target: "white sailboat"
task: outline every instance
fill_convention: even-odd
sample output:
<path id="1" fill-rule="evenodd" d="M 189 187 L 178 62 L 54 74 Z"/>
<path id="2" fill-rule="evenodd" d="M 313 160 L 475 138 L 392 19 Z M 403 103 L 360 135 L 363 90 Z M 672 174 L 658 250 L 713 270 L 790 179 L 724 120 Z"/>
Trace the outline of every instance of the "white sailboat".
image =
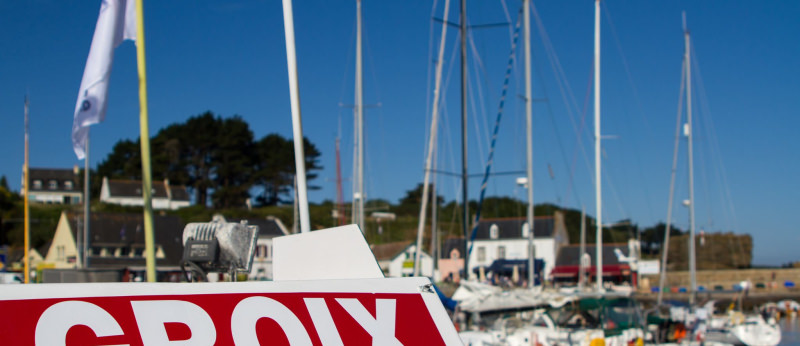
<path id="1" fill-rule="evenodd" d="M 594 97 L 596 166 L 595 174 L 597 206 L 597 288 L 595 292 L 589 293 L 572 292 L 566 293 L 535 290 L 527 290 L 532 295 L 524 295 L 513 292 L 503 292 L 501 296 L 494 292 L 476 293 L 479 297 L 472 300 L 484 303 L 471 309 L 465 306 L 465 310 L 481 312 L 488 301 L 496 307 L 494 313 L 501 315 L 486 331 L 463 332 L 459 334 L 466 344 L 543 345 L 640 345 L 647 339 L 643 328 L 643 318 L 637 302 L 625 293 L 605 292 L 602 279 L 602 204 L 600 184 L 600 87 L 599 79 L 600 39 L 600 2 L 595 0 L 595 32 L 594 69 L 595 92 Z M 525 25 L 526 41 L 530 39 L 529 22 L 530 0 L 524 0 L 523 11 Z"/>
<path id="2" fill-rule="evenodd" d="M 695 220 L 694 207 L 693 152 L 693 135 L 691 65 L 691 45 L 690 34 L 687 28 L 685 13 L 683 13 L 683 23 L 685 44 L 683 81 L 685 87 L 687 122 L 684 127 L 684 134 L 687 138 L 689 189 L 689 216 L 690 226 L 689 249 L 689 264 L 691 288 L 689 299 L 689 307 L 683 312 L 684 320 L 672 322 L 693 326 L 694 334 L 682 342 L 687 343 L 698 342 L 744 345 L 779 345 L 781 337 L 780 327 L 774 318 L 766 319 L 760 313 L 746 314 L 738 310 L 730 309 L 725 314 L 714 314 L 714 301 L 709 302 L 702 307 L 696 307 L 697 282 L 696 277 Z M 661 274 L 658 304 L 661 305 L 665 280 L 666 264 L 670 228 L 669 223 L 671 218 L 675 173 L 677 158 L 677 140 L 679 126 L 676 130 L 675 151 L 670 188 L 670 193 L 664 253 L 662 260 L 663 270 Z M 680 112 L 677 123 L 680 124 Z"/>

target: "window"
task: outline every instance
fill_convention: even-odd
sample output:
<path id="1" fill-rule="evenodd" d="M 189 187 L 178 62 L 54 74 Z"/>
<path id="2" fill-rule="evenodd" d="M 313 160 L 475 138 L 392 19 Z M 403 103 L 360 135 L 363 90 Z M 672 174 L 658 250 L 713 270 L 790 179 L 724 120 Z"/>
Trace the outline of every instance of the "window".
<path id="1" fill-rule="evenodd" d="M 33 184 L 33 188 L 36 189 L 41 189 L 42 187 L 42 181 L 40 180 L 34 180 Z"/>
<path id="2" fill-rule="evenodd" d="M 58 188 L 58 182 L 55 180 L 50 180 L 48 183 L 48 187 L 50 190 L 54 190 Z"/>
<path id="3" fill-rule="evenodd" d="M 56 251 L 57 249 L 57 260 L 59 261 L 63 261 L 65 258 L 65 247 L 63 246 L 57 246 Z"/>
<path id="4" fill-rule="evenodd" d="M 65 181 L 64 186 L 66 190 L 72 190 L 73 188 L 73 182 L 71 181 Z"/>
<path id="5" fill-rule="evenodd" d="M 450 258 L 454 260 L 460 258 L 460 253 L 457 248 L 456 250 L 455 247 L 450 253 Z"/>
<path id="6" fill-rule="evenodd" d="M 499 235 L 499 228 L 496 224 L 492 224 L 490 227 L 490 238 L 493 239 L 498 239 Z"/>
<path id="7" fill-rule="evenodd" d="M 505 259 L 506 255 L 506 250 L 505 246 L 498 246 L 497 253 L 498 251 L 498 259 Z"/>
<path id="8" fill-rule="evenodd" d="M 486 259 L 486 252 L 484 247 L 483 246 L 479 246 L 477 250 L 477 260 L 480 262 L 484 262 Z"/>

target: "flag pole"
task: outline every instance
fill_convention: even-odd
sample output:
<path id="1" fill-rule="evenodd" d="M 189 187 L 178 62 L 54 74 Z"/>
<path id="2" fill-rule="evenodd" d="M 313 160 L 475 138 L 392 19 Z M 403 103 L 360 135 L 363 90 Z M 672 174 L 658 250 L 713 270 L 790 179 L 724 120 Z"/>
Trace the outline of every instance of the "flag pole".
<path id="1" fill-rule="evenodd" d="M 24 125 L 25 129 L 24 142 L 24 167 L 23 171 L 24 177 L 23 181 L 24 197 L 24 283 L 30 283 L 30 261 L 29 257 L 30 237 L 30 226 L 29 203 L 29 185 L 30 181 L 29 172 L 29 101 L 26 94 L 24 106 Z"/>
<path id="2" fill-rule="evenodd" d="M 89 158 L 90 138 L 88 128 L 87 133 L 85 150 L 84 173 L 84 214 L 83 237 L 82 247 L 78 250 L 83 252 L 83 257 L 78 256 L 80 262 L 83 268 L 88 268 L 89 264 L 88 244 L 89 242 L 90 206 L 90 179 L 89 172 L 90 174 Z"/>
<path id="3" fill-rule="evenodd" d="M 143 10 L 143 0 L 136 0 L 136 31 L 137 62 L 139 82 L 140 114 L 140 134 L 142 165 L 142 178 L 143 186 L 142 190 L 144 202 L 144 219 L 146 264 L 147 282 L 156 282 L 153 221 L 152 202 L 152 185 L 148 117 L 146 77 L 145 54 L 145 40 Z"/>

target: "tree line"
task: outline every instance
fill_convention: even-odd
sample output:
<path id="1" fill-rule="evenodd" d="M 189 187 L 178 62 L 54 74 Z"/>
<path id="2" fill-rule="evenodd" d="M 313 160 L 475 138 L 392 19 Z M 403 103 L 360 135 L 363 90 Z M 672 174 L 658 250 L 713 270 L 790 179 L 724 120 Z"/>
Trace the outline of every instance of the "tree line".
<path id="1" fill-rule="evenodd" d="M 293 186 L 295 171 L 293 141 L 275 133 L 268 134 L 257 140 L 247 122 L 237 115 L 225 118 L 208 111 L 178 123 L 174 123 L 160 130 L 151 140 L 152 176 L 154 180 L 168 179 L 171 184 L 186 185 L 198 205 L 211 205 L 215 208 L 231 208 L 244 206 L 247 199 L 254 196 L 255 205 L 271 206 L 293 201 Z M 97 176 L 112 179 L 141 179 L 141 157 L 139 140 L 124 139 L 117 142 L 110 153 L 97 167 Z M 321 153 L 313 143 L 303 138 L 307 180 L 311 182 L 322 168 L 320 161 Z M 319 188 L 310 184 L 309 189 Z M 99 179 L 94 179 L 97 185 Z"/>

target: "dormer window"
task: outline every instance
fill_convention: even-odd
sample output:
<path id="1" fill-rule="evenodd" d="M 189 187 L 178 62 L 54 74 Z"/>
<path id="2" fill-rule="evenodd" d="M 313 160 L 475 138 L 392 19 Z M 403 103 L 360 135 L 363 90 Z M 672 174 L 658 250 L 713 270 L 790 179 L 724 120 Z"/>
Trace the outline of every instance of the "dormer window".
<path id="1" fill-rule="evenodd" d="M 68 190 L 72 190 L 73 188 L 73 182 L 71 181 L 66 181 L 64 184 L 65 189 Z"/>
<path id="2" fill-rule="evenodd" d="M 499 235 L 499 228 L 496 224 L 492 224 L 490 227 L 490 239 L 498 239 Z"/>
<path id="3" fill-rule="evenodd" d="M 36 189 L 41 189 L 42 187 L 42 181 L 40 180 L 34 180 L 33 184 L 33 188 Z"/>
<path id="4" fill-rule="evenodd" d="M 523 224 L 522 229 L 522 238 L 523 238 L 527 239 L 529 236 L 530 229 L 528 224 L 527 222 Z"/>
<path id="5" fill-rule="evenodd" d="M 50 180 L 48 183 L 48 188 L 51 190 L 56 190 L 58 187 L 58 182 L 55 180 Z"/>

